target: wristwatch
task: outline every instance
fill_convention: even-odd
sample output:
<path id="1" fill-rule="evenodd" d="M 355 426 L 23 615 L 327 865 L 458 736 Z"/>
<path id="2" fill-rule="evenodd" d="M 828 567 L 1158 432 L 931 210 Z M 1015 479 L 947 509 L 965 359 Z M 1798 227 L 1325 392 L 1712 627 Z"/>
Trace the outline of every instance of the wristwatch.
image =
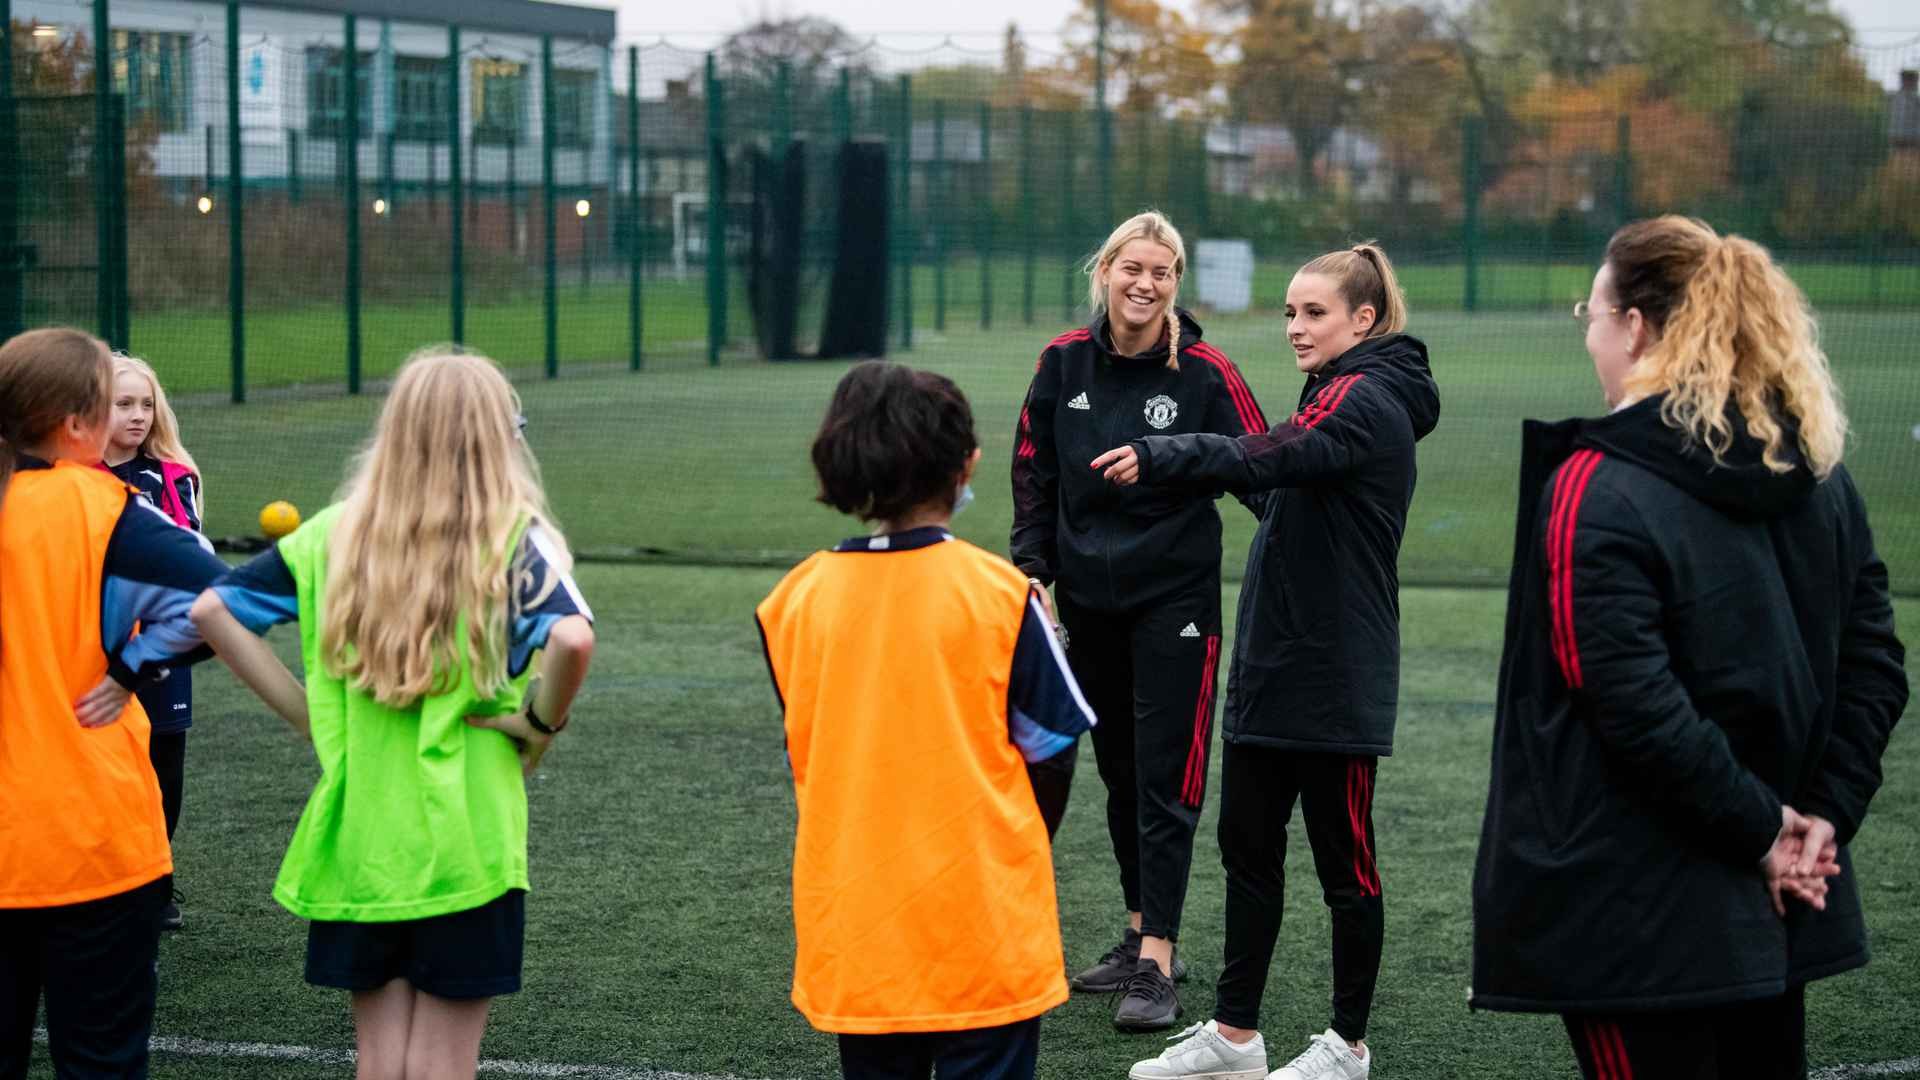
<path id="1" fill-rule="evenodd" d="M 530 726 L 539 733 L 549 736 L 556 735 L 567 726 L 567 720 L 562 720 L 558 726 L 550 726 L 541 720 L 537 712 L 533 701 L 530 696 L 525 707 L 524 714 Z"/>

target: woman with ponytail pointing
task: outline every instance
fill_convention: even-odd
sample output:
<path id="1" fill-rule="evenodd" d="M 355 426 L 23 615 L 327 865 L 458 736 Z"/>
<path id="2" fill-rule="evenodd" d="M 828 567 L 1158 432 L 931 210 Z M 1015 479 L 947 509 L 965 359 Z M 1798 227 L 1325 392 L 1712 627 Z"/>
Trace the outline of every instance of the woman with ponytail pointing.
<path id="1" fill-rule="evenodd" d="M 1608 411 L 1600 417 L 1524 427 L 1520 509 L 1495 724 L 1490 788 L 1474 879 L 1474 1007 L 1562 1015 L 1585 1077 L 1805 1078 L 1805 984 L 1867 963 L 1865 923 L 1847 850 L 1881 781 L 1880 758 L 1909 694 L 1884 565 L 1876 554 L 1864 504 L 1841 460 L 1848 424 L 1804 295 L 1760 246 L 1680 216 L 1631 223 L 1612 237 L 1588 299 L 1576 308 Z"/>
<path id="2" fill-rule="evenodd" d="M 1398 553 L 1415 487 L 1415 447 L 1438 423 L 1439 399 L 1423 342 L 1405 333 L 1406 305 L 1386 252 L 1364 244 L 1320 255 L 1296 272 L 1286 294 L 1287 337 L 1305 381 L 1296 413 L 1271 429 L 1234 438 L 1203 434 L 1138 437 L 1091 460 L 1092 468 L 1123 490 L 1232 493 L 1264 499 L 1262 519 L 1248 555 L 1224 720 L 1219 842 L 1226 875 L 1225 956 L 1212 1020 L 1191 1027 L 1161 1056 L 1134 1065 L 1133 1080 L 1262 1080 L 1268 1061 L 1258 1019 L 1283 914 L 1287 825 L 1297 802 L 1331 920 L 1333 984 L 1330 1027 L 1272 1076 L 1279 1080 L 1365 1080 L 1374 1060 L 1365 1038 L 1384 941 L 1383 889 L 1371 814 L 1378 759 L 1392 753 L 1399 680 Z"/>
<path id="3" fill-rule="evenodd" d="M 1099 721 L 1092 735 L 1128 920 L 1117 945 L 1071 981 L 1077 992 L 1122 994 L 1114 1021 L 1122 1030 L 1147 1031 L 1171 1027 L 1180 1013 L 1174 982 L 1184 973 L 1174 954 L 1206 779 L 1219 658 L 1221 526 L 1213 491 L 1176 493 L 1112 488 L 1085 464 L 1116 440 L 1151 434 L 1208 433 L 1238 435 L 1265 430 L 1265 420 L 1243 377 L 1227 356 L 1202 340 L 1200 326 L 1174 303 L 1187 265 L 1183 240 L 1164 215 L 1146 211 L 1119 225 L 1087 264 L 1093 322 L 1061 335 L 1044 349 L 1019 419 L 1012 476 L 1015 510 L 1010 557 L 1041 590 L 1054 586 L 1070 664 Z"/>

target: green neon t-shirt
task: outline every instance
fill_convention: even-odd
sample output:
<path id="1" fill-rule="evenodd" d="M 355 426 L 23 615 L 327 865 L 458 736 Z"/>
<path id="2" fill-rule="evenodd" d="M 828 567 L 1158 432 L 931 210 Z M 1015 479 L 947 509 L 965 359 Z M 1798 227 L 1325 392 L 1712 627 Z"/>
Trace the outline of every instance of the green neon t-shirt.
<path id="1" fill-rule="evenodd" d="M 526 796 L 516 747 L 505 734 L 466 725 L 468 715 L 511 713 L 522 707 L 533 656 L 553 622 L 569 613 L 591 616 L 570 578 L 546 565 L 537 525 L 516 528 L 511 541 L 515 582 L 546 582 L 546 587 L 516 588 L 510 618 L 509 687 L 493 699 L 480 696 L 465 663 L 451 689 L 401 709 L 388 708 L 327 672 L 319 654 L 329 541 L 340 507 L 329 507 L 215 587 L 238 619 L 257 633 L 292 616 L 299 622 L 313 745 L 322 771 L 296 827 L 273 890 L 275 899 L 294 914 L 314 920 L 372 922 L 420 919 L 478 907 L 513 889 L 528 889 Z"/>

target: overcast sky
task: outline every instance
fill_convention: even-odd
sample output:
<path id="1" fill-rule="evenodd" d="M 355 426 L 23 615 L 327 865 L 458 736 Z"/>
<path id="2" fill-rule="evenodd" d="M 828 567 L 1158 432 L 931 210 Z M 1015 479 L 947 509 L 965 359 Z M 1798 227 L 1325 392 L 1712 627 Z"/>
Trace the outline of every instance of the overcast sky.
<path id="1" fill-rule="evenodd" d="M 617 5 L 601 0 L 585 0 L 593 6 L 618 6 L 621 39 L 649 41 L 661 38 L 699 48 L 761 16 L 825 15 L 859 36 L 877 36 L 895 47 L 911 46 L 917 41 L 930 45 L 951 34 L 960 46 L 991 50 L 1009 22 L 1017 22 L 1035 48 L 1048 49 L 1077 4 L 1076 0 L 972 0 L 966 3 L 938 3 L 933 0 L 674 0 L 617 0 Z M 1879 31 L 1909 31 L 1905 34 L 1881 32 L 1862 35 L 1866 44 L 1889 45 L 1920 37 L 1920 6 L 1912 0 L 1831 0 L 1833 7 L 1846 15 L 1857 28 Z M 1191 0 L 1171 0 L 1175 7 L 1191 11 Z M 1920 46 L 1913 47 L 1908 54 L 1920 59 Z"/>
<path id="2" fill-rule="evenodd" d="M 972 0 L 964 4 L 935 3 L 928 0 L 707 0 L 695 3 L 673 3 L 668 0 L 619 0 L 622 36 L 723 34 L 763 14 L 822 14 L 863 35 L 919 33 L 1000 33 L 1011 20 L 1035 34 L 1057 32 L 1076 5 L 1075 0 Z M 1833 7 L 1847 15 L 1856 27 L 1909 29 L 1920 33 L 1920 9 L 1910 0 L 1833 0 Z M 1191 11 L 1189 0 L 1173 0 L 1173 6 Z"/>

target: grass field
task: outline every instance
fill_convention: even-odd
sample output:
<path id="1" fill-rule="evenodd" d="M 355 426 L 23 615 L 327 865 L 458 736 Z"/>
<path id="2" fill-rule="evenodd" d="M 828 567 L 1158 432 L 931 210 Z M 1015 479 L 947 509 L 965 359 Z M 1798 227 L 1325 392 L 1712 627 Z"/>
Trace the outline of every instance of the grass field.
<path id="1" fill-rule="evenodd" d="M 1055 257 L 1036 259 L 1030 300 L 1025 293 L 1026 268 L 1020 259 L 995 258 L 985 279 L 978 258 L 957 257 L 943 270 L 920 264 L 913 274 L 915 335 L 1022 326 L 1031 307 L 1031 335 L 1084 320 L 1085 281 L 1076 262 Z M 342 304 L 297 307 L 273 302 L 269 291 L 258 288 L 245 314 L 248 389 L 314 383 L 344 386 L 346 378 L 346 318 Z M 225 391 L 232 385 L 228 309 L 216 302 L 199 309 L 134 313 L 131 347 L 166 373 L 174 392 Z M 631 338 L 624 266 L 598 265 L 584 287 L 576 266 L 562 265 L 557 296 L 557 342 L 561 363 L 627 363 Z M 1879 268 L 1817 262 L 1789 266 L 1818 309 L 1912 315 L 1920 302 L 1920 263 L 1891 263 Z M 1593 269 L 1584 263 L 1488 259 L 1479 267 L 1478 300 L 1482 313 L 1560 313 L 1586 295 Z M 643 288 L 643 353 L 673 364 L 704 355 L 707 327 L 704 280 L 697 265 L 684 280 L 663 274 L 649 276 Z M 367 379 L 390 374 L 410 349 L 451 336 L 450 294 L 434 300 L 394 303 L 372 294 L 363 298 L 362 371 Z M 473 299 L 466 309 L 467 342 L 506 363 L 537 369 L 545 356 L 542 281 L 529 277 L 520 294 Z M 1461 313 L 1466 274 L 1463 264 L 1451 259 L 1431 263 L 1409 262 L 1401 267 L 1402 283 L 1415 313 Z M 1255 268 L 1253 309 L 1275 319 L 1297 260 L 1264 260 Z M 737 343 L 753 337 L 742 274 L 730 278 L 729 329 Z M 819 313 L 810 310 L 802 325 L 815 324 Z"/>
<path id="2" fill-rule="evenodd" d="M 794 815 L 778 719 L 748 612 L 779 575 L 766 569 L 587 565 L 579 579 L 597 614 L 600 648 L 574 723 L 531 785 L 533 892 L 529 905 L 525 991 L 498 1003 L 484 1052 L 488 1057 L 776 1078 L 837 1076 L 832 1039 L 811 1032 L 786 1001 L 792 944 L 787 877 Z M 1575 1075 L 1564 1035 L 1554 1019 L 1469 1013 L 1469 883 L 1484 795 L 1503 597 L 1498 590 L 1408 589 L 1403 598 L 1405 654 L 1396 755 L 1382 764 L 1376 820 L 1387 900 L 1388 941 L 1372 1029 L 1379 1078 L 1541 1078 Z M 301 982 L 305 927 L 268 898 L 279 857 L 316 771 L 310 754 L 218 669 L 202 669 L 177 857 L 188 927 L 163 943 L 157 1035 L 341 1049 L 353 1044 L 345 997 Z M 1875 956 L 1869 968 L 1819 983 L 1809 997 L 1811 1056 L 1816 1067 L 1920 1056 L 1920 804 L 1920 736 L 1911 713 L 1888 749 L 1885 786 L 1854 850 Z M 1083 963 L 1108 946 L 1122 916 L 1090 747 L 1056 848 L 1067 957 Z M 1298 841 L 1288 915 L 1262 1022 L 1277 1066 L 1326 1025 L 1328 921 Z M 1076 998 L 1044 1021 L 1042 1077 L 1117 1077 L 1165 1043 L 1112 1030 L 1110 998 Z M 1182 994 L 1190 1019 L 1206 1017 L 1220 963 L 1222 885 L 1214 833 L 1214 794 L 1200 830 L 1183 936 L 1193 973 Z M 317 1078 L 345 1074 L 335 1066 L 162 1054 L 157 1078 Z M 1911 639 L 1920 603 L 1902 602 L 1897 615 Z M 815 541 L 830 542 L 844 527 L 816 521 Z M 274 640 L 291 657 L 296 637 L 283 629 Z M 50 1076 L 43 1051 L 34 1077 Z"/>
<path id="3" fill-rule="evenodd" d="M 618 363 L 569 363 L 556 381 L 543 380 L 525 353 L 489 345 L 492 333 L 539 336 L 538 320 L 475 315 L 473 340 L 515 367 L 529 420 L 528 439 L 542 459 L 557 515 L 583 551 L 711 561 L 791 562 L 835 529 L 831 513 L 813 504 L 807 446 L 843 364 L 765 363 L 738 348 L 709 368 L 697 340 L 660 350 L 640 374 Z M 1414 330 L 1428 342 L 1443 402 L 1439 429 L 1420 446 L 1421 475 L 1402 560 L 1405 581 L 1417 584 L 1503 584 L 1510 558 L 1520 420 L 1597 413 L 1602 405 L 1576 324 L 1559 313 L 1437 314 L 1415 315 Z M 282 497 L 309 511 L 326 502 L 378 407 L 374 393 L 352 398 L 325 387 L 260 392 L 245 406 L 231 406 L 219 392 L 186 392 L 178 401 L 186 439 L 207 475 L 209 531 L 222 537 L 250 534 L 258 507 Z M 1901 313 L 1837 312 L 1826 319 L 1826 340 L 1848 400 L 1856 432 L 1849 461 L 1868 498 L 1879 541 L 1902 592 L 1920 592 L 1920 379 L 1912 344 L 1920 338 L 1920 308 Z M 1014 424 L 1039 348 L 1059 327 L 958 328 L 919 331 L 914 349 L 895 358 L 952 375 L 971 398 L 986 455 L 975 486 L 980 500 L 957 522 L 958 532 L 992 549 L 1003 550 L 1012 513 L 1007 477 Z M 1291 412 L 1301 383 L 1288 354 L 1282 360 L 1277 316 L 1206 317 L 1207 334 L 1240 364 L 1271 420 Z M 396 309 L 368 316 L 380 330 L 379 364 L 388 369 L 413 346 L 439 336 L 443 324 L 421 312 Z M 1231 502 L 1223 504 L 1228 574 L 1238 574 L 1253 522 Z M 204 387 L 220 370 L 161 359 L 162 377 Z M 612 330 L 609 348 L 623 341 L 624 309 L 610 293 L 596 313 Z M 281 332 L 256 320 L 255 333 Z"/>

